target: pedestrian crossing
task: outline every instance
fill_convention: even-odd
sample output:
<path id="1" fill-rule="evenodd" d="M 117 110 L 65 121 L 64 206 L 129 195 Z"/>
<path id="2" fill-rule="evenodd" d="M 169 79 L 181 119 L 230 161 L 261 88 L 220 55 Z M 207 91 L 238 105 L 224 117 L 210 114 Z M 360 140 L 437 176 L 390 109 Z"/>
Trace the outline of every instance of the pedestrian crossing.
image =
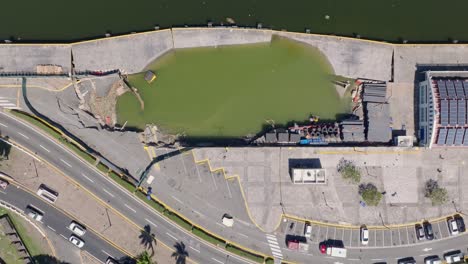
<path id="1" fill-rule="evenodd" d="M 281 251 L 281 249 L 277 240 L 276 236 L 270 234 L 266 234 L 266 238 L 270 247 L 273 256 L 278 259 L 283 259 L 283 255 Z"/>
<path id="2" fill-rule="evenodd" d="M 18 109 L 18 108 L 16 104 L 16 98 L 10 98 L 0 97 L 0 107 L 6 108 L 9 109 Z"/>

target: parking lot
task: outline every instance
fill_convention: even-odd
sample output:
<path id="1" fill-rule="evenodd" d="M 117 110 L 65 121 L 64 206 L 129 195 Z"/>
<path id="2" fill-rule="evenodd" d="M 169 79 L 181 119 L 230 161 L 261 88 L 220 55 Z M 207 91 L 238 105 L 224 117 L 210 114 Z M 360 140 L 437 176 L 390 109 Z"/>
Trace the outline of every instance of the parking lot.
<path id="1" fill-rule="evenodd" d="M 327 241 L 341 241 L 346 248 L 371 248 L 396 247 L 428 242 L 428 240 L 424 239 L 418 240 L 416 236 L 415 225 L 392 227 L 384 227 L 375 228 L 369 227 L 369 243 L 366 245 L 362 245 L 360 239 L 360 227 L 341 227 L 337 225 L 328 225 L 311 223 L 312 231 L 311 236 L 307 240 L 309 244 L 318 244 Z M 304 222 L 291 219 L 285 219 L 286 221 L 283 220 L 278 231 L 282 234 L 303 237 L 304 233 L 305 224 Z M 450 235 L 446 219 L 431 222 L 434 234 L 434 241 L 449 237 Z M 283 245 L 286 247 L 286 240 Z"/>

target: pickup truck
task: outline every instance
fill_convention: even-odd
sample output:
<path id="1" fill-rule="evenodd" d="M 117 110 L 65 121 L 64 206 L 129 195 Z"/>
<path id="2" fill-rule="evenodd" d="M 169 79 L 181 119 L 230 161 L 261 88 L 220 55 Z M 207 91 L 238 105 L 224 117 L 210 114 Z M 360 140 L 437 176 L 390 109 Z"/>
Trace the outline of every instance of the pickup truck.
<path id="1" fill-rule="evenodd" d="M 331 256 L 334 257 L 346 258 L 347 254 L 347 250 L 344 248 L 334 247 L 330 246 L 326 248 L 326 253 Z"/>

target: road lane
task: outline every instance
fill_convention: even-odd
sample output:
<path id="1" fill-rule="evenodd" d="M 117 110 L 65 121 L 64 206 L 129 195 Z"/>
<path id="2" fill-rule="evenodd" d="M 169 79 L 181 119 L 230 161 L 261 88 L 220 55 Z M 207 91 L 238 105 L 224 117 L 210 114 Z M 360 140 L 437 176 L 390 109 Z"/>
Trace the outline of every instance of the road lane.
<path id="1" fill-rule="evenodd" d="M 170 221 L 116 183 L 111 179 L 103 175 L 95 167 L 90 167 L 88 163 L 76 157 L 74 153 L 47 136 L 41 131 L 31 125 L 16 119 L 10 115 L 0 111 L 0 119 L 7 127 L 1 128 L 2 135 L 8 137 L 25 148 L 33 152 L 48 162 L 72 180 L 83 187 L 104 204 L 108 205 L 118 213 L 137 225 L 141 228 L 148 224 L 147 219 L 160 226 L 152 230 L 155 234 L 157 239 L 170 247 L 175 244 L 174 239 L 166 234 L 167 232 L 178 238 L 180 242 L 191 241 L 198 241 L 202 255 L 188 249 L 189 257 L 193 260 L 199 263 L 210 263 L 212 258 L 225 259 L 228 254 L 230 263 L 252 263 L 228 252 L 221 248 L 212 245 L 200 239 L 189 233 Z M 104 188 L 116 196 L 113 198 L 101 190 Z M 17 131 L 19 131 L 31 139 L 27 139 L 18 135 Z M 41 145 L 51 152 L 44 151 Z"/>
<path id="2" fill-rule="evenodd" d="M 82 186 L 101 201 L 110 206 L 140 227 L 150 224 L 157 239 L 167 245 L 172 246 L 176 242 L 174 238 L 188 245 L 187 250 L 191 259 L 199 263 L 213 263 L 213 259 L 220 260 L 228 259 L 230 263 L 251 263 L 197 238 L 170 221 L 111 180 L 103 175 L 95 168 L 90 167 L 88 163 L 79 159 L 66 148 L 58 144 L 53 140 L 36 131 L 32 126 L 19 121 L 4 113 L 0 112 L 0 120 L 5 126 L 0 127 L 2 134 L 9 137 L 24 147 L 34 152 L 42 158 L 60 170 L 74 181 Z M 420 244 L 398 248 L 362 249 L 354 248 L 348 250 L 348 261 L 329 257 L 325 258 L 320 253 L 316 244 L 312 243 L 308 254 L 288 250 L 284 250 L 284 259 L 304 263 L 333 263 L 337 262 L 346 263 L 356 263 L 357 259 L 364 263 L 371 263 L 373 259 L 393 260 L 388 263 L 393 263 L 397 258 L 422 255 L 418 252 L 428 245 Z M 464 235 L 437 241 L 430 246 L 439 255 L 448 248 L 457 248 L 464 249 L 463 245 L 467 243 L 467 236 Z M 265 235 L 258 229 L 258 233 L 250 234 L 257 245 L 254 249 L 268 255 L 272 254 L 265 240 L 258 240 L 254 238 Z M 356 246 L 359 233 L 353 234 L 348 231 L 342 237 L 350 240 Z M 327 227 L 319 227 L 320 235 L 326 236 Z M 390 238 L 390 234 L 382 234 L 382 240 L 388 239 L 384 235 Z M 21 131 L 29 140 L 22 136 L 18 135 L 17 131 Z M 103 190 L 104 188 L 115 196 L 113 197 Z M 70 166 L 66 165 L 60 159 L 66 161 Z M 50 151 L 45 151 L 44 147 Z M 285 248 L 284 244 L 280 247 Z"/>
<path id="3" fill-rule="evenodd" d="M 17 188 L 11 184 L 0 194 L 0 200 L 14 206 L 23 211 L 24 211 L 29 204 L 41 210 L 44 214 L 43 219 L 39 222 L 35 222 L 47 228 L 61 236 L 68 241 L 68 239 L 73 232 L 67 228 L 69 225 L 73 219 L 59 210 L 52 206 L 47 202 L 40 198 L 26 191 L 21 188 Z M 103 251 L 108 252 L 110 255 L 121 258 L 127 255 L 123 252 L 119 251 L 106 241 L 102 239 L 91 230 L 88 228 L 86 233 L 81 237 L 85 243 L 83 250 L 85 250 L 98 259 L 102 261 L 106 261 L 108 255 L 103 253 Z M 71 248 L 75 246 L 70 243 Z"/>

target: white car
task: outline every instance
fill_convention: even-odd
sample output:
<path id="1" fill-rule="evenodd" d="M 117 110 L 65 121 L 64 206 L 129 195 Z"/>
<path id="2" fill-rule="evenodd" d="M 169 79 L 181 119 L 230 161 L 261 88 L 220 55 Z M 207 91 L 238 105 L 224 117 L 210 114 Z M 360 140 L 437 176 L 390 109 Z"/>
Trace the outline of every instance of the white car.
<path id="1" fill-rule="evenodd" d="M 367 245 L 369 241 L 369 229 L 368 231 L 367 227 L 363 226 L 361 228 L 361 241 L 362 245 Z"/>
<path id="2" fill-rule="evenodd" d="M 430 256 L 425 258 L 425 262 L 423 263 L 428 264 L 442 264 L 442 262 L 438 256 L 434 255 L 435 256 Z"/>
<path id="3" fill-rule="evenodd" d="M 306 238 L 310 238 L 312 229 L 312 227 L 310 223 L 305 223 L 304 230 L 304 235 Z"/>
<path id="4" fill-rule="evenodd" d="M 224 214 L 222 219 L 222 223 L 226 226 L 228 227 L 232 227 L 234 223 L 234 221 L 233 217 L 227 214 Z"/>
<path id="5" fill-rule="evenodd" d="M 86 229 L 84 227 L 77 223 L 73 221 L 72 221 L 69 226 L 68 228 L 75 234 L 79 236 L 83 236 L 86 232 Z"/>
<path id="6" fill-rule="evenodd" d="M 451 235 L 455 235 L 459 233 L 458 226 L 456 220 L 452 218 L 447 221 L 448 223 L 449 230 Z"/>
<path id="7" fill-rule="evenodd" d="M 26 214 L 33 219 L 39 222 L 41 222 L 41 221 L 43 217 L 43 213 L 41 212 L 37 209 L 36 208 L 29 205 L 28 205 L 26 209 Z"/>
<path id="8" fill-rule="evenodd" d="M 70 242 L 79 248 L 82 248 L 84 245 L 84 241 L 74 235 L 71 235 L 69 239 Z"/>

